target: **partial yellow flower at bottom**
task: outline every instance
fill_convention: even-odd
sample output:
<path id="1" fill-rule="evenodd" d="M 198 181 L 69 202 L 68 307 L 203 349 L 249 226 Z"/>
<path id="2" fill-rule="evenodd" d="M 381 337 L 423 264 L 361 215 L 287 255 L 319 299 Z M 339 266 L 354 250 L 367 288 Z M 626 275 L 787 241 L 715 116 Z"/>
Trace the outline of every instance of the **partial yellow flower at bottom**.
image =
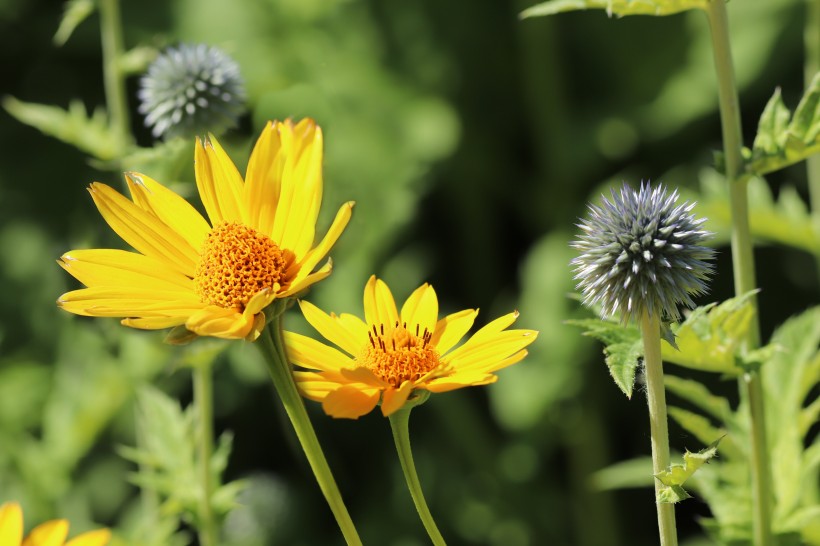
<path id="1" fill-rule="evenodd" d="M 34 528 L 24 540 L 23 535 L 23 515 L 19 503 L 9 502 L 0 506 L 0 546 L 106 546 L 111 538 L 110 530 L 102 529 L 84 533 L 65 543 L 68 533 L 69 525 L 67 521 L 62 519 L 54 520 L 42 524 Z"/>
<path id="2" fill-rule="evenodd" d="M 131 200 L 102 183 L 94 183 L 88 188 L 97 207 L 109 226 L 138 253 L 111 249 L 74 250 L 64 254 L 58 263 L 87 287 L 61 295 L 57 303 L 65 310 L 79 315 L 124 318 L 123 325 L 147 330 L 183 326 L 192 334 L 232 339 L 255 339 L 265 324 L 263 309 L 276 299 L 292 296 L 331 274 L 331 261 L 315 271 L 343 231 L 351 216 L 352 202 L 344 203 L 324 238 L 314 247 L 316 222 L 321 203 L 323 142 L 322 131 L 313 120 L 305 119 L 295 124 L 290 121 L 268 123 L 252 151 L 244 181 L 233 163 L 214 137 L 196 143 L 195 160 L 196 183 L 210 222 L 181 197 L 144 174 L 126 173 Z"/>
<path id="3" fill-rule="evenodd" d="M 380 402 L 383 415 L 388 416 L 401 409 L 416 389 L 438 393 L 465 387 L 489 384 L 497 380 L 496 371 L 520 361 L 528 354 L 524 348 L 536 339 L 538 332 L 531 330 L 506 330 L 517 319 L 517 312 L 505 315 L 484 326 L 462 345 L 453 349 L 470 329 L 477 315 L 478 310 L 466 310 L 438 319 L 438 300 L 433 287 L 425 283 L 413 292 L 399 311 L 387 284 L 373 276 L 367 283 L 364 293 L 365 321 L 351 314 L 327 314 L 308 302 L 300 301 L 300 306 L 307 321 L 328 340 L 338 346 L 341 351 L 308 337 L 292 332 L 285 332 L 285 341 L 291 362 L 312 371 L 293 372 L 304 397 L 321 402 L 325 412 L 334 417 L 355 419 L 371 411 Z"/>

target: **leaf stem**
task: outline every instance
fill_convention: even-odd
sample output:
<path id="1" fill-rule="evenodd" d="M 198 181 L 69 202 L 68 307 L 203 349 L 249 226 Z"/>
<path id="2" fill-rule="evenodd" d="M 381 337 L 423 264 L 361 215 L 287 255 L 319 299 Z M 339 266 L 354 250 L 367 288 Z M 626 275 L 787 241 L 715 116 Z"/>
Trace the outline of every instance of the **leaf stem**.
<path id="1" fill-rule="evenodd" d="M 194 401 L 198 414 L 198 433 L 199 469 L 201 484 L 201 499 L 199 513 L 199 527 L 198 532 L 200 546 L 218 546 L 218 533 L 212 505 L 213 489 L 213 484 L 211 468 L 211 461 L 213 450 L 213 393 L 212 368 L 209 361 L 193 367 L 193 375 Z"/>
<path id="2" fill-rule="evenodd" d="M 730 48 L 727 11 L 724 0 L 710 0 L 707 10 L 714 52 L 727 180 L 730 192 L 730 205 L 732 220 L 732 234 L 731 239 L 735 292 L 738 296 L 756 289 L 755 270 L 748 215 L 748 202 L 746 180 L 743 176 L 742 137 L 738 97 Z M 771 516 L 771 471 L 767 446 L 763 390 L 758 372 L 754 371 L 744 375 L 743 383 L 749 406 L 750 430 L 752 446 L 751 463 L 752 468 L 754 545 L 759 546 L 772 545 Z M 757 296 L 752 294 L 750 301 L 754 311 L 746 343 L 746 349 L 755 349 L 760 343 Z"/>
<path id="3" fill-rule="evenodd" d="M 274 386 L 291 422 L 316 479 L 348 545 L 353 546 L 361 546 L 362 542 L 349 515 L 322 450 L 294 380 L 291 367 L 286 357 L 282 335 L 281 314 L 269 319 L 267 327 L 261 333 L 262 348 Z"/>
<path id="4" fill-rule="evenodd" d="M 101 24 L 101 33 L 103 60 L 103 72 L 106 101 L 112 131 L 115 137 L 119 153 L 117 159 L 121 158 L 127 145 L 131 142 L 130 121 L 123 73 L 120 67 L 120 63 L 124 53 L 123 39 L 119 0 L 100 0 L 99 5 Z"/>
<path id="5" fill-rule="evenodd" d="M 409 431 L 409 418 L 412 407 L 406 406 L 390 415 L 389 419 L 398 455 L 408 488 L 418 513 L 427 532 L 434 546 L 447 546 L 438 528 L 426 503 L 414 463 L 410 444 Z"/>
<path id="6" fill-rule="evenodd" d="M 662 368 L 660 326 L 657 313 L 652 316 L 645 310 L 641 318 L 641 327 L 644 352 L 644 362 L 650 423 L 651 445 L 653 468 L 653 474 L 656 475 L 670 467 L 670 455 L 668 435 L 667 414 Z M 657 478 L 655 484 L 655 495 L 661 546 L 677 546 L 677 537 L 674 504 L 658 502 L 658 495 L 663 485 Z"/>

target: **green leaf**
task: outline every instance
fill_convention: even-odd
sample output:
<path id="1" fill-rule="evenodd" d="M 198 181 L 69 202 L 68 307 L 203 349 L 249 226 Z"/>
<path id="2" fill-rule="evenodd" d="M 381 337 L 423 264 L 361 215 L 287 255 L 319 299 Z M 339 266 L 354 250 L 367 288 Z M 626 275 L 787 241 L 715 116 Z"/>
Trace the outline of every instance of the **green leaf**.
<path id="1" fill-rule="evenodd" d="M 803 160 L 820 151 L 820 87 L 820 72 L 813 79 L 792 116 L 787 107 L 783 104 L 779 89 L 777 89 L 762 113 L 747 169 L 750 173 L 761 175 L 781 169 Z"/>
<path id="2" fill-rule="evenodd" d="M 708 0 L 551 0 L 533 6 L 523 11 L 519 17 L 523 19 L 532 17 L 547 16 L 563 12 L 592 9 L 604 9 L 610 17 L 613 13 L 618 16 L 641 15 L 665 16 L 693 9 L 706 9 L 708 5 Z"/>
<path id="3" fill-rule="evenodd" d="M 633 488 L 652 487 L 654 483 L 652 476 L 652 461 L 651 457 L 642 457 L 616 463 L 595 472 L 590 478 L 591 486 L 600 491 Z"/>
<path id="4" fill-rule="evenodd" d="M 71 101 L 68 110 L 53 106 L 23 102 L 7 95 L 3 100 L 3 107 L 16 119 L 66 143 L 70 144 L 102 161 L 109 161 L 121 156 L 126 145 L 110 130 L 106 113 L 101 109 L 96 109 L 90 117 L 81 101 Z"/>
<path id="5" fill-rule="evenodd" d="M 781 244 L 806 251 L 820 257 L 820 231 L 816 230 L 807 206 L 793 187 L 785 186 L 780 189 L 779 198 L 775 199 L 765 180 L 755 176 L 748 181 L 749 213 L 750 231 L 755 239 Z M 702 194 L 699 198 L 692 196 L 692 200 L 698 200 L 697 214 L 708 218 L 706 225 L 708 229 L 717 233 L 718 238 L 728 241 L 731 231 L 731 217 L 729 207 L 728 187 L 724 177 L 711 170 L 703 173 L 701 177 L 701 188 Z"/>
<path id="6" fill-rule="evenodd" d="M 735 375 L 739 375 L 743 370 L 737 364 L 737 355 L 751 325 L 754 312 L 750 299 L 753 293 L 727 300 L 719 305 L 713 304 L 696 308 L 674 332 L 680 350 L 676 351 L 667 345 L 662 346 L 662 355 L 664 360 L 685 367 L 705 371 Z"/>
<path id="7" fill-rule="evenodd" d="M 64 45 L 79 25 L 95 11 L 96 6 L 94 0 L 68 0 L 65 4 L 63 16 L 58 29 L 53 38 L 53 42 L 58 47 Z"/>
<path id="8" fill-rule="evenodd" d="M 694 380 L 684 379 L 667 373 L 664 377 L 664 383 L 667 390 L 693 404 L 713 417 L 725 423 L 732 418 L 732 412 L 729 402 L 726 398 L 714 395 L 703 384 Z"/>
<path id="9" fill-rule="evenodd" d="M 631 399 L 636 371 L 643 353 L 642 339 L 638 330 L 634 327 L 624 326 L 612 321 L 598 319 L 569 320 L 567 323 L 585 328 L 584 335 L 594 337 L 605 344 L 604 353 L 607 366 L 614 381 L 626 396 Z"/>
<path id="10" fill-rule="evenodd" d="M 719 439 L 697 453 L 693 453 L 688 451 L 683 455 L 683 464 L 673 464 L 666 470 L 659 472 L 655 477 L 665 486 L 657 492 L 657 501 L 663 503 L 675 503 L 690 497 L 690 495 L 683 489 L 683 485 L 699 468 L 717 455 L 717 446 L 721 439 Z"/>

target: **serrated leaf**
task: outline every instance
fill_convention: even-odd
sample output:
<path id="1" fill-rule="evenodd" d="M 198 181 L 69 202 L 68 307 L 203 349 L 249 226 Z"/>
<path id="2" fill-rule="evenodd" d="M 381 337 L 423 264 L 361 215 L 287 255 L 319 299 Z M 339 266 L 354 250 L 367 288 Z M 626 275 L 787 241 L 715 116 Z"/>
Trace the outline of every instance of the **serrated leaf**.
<path id="1" fill-rule="evenodd" d="M 734 375 L 739 375 L 744 370 L 737 366 L 737 355 L 751 325 L 754 312 L 750 299 L 754 293 L 727 300 L 718 305 L 712 304 L 696 308 L 674 332 L 680 350 L 676 351 L 666 345 L 662 346 L 662 356 L 664 360 L 678 365 L 698 370 Z"/>
<path id="2" fill-rule="evenodd" d="M 123 142 L 109 129 L 107 116 L 102 109 L 96 109 L 90 117 L 81 101 L 72 101 L 67 111 L 55 106 L 23 102 L 8 96 L 3 99 L 3 107 L 16 119 L 66 143 L 70 144 L 102 161 L 109 161 L 121 156 L 125 147 Z"/>
<path id="3" fill-rule="evenodd" d="M 780 90 L 777 89 L 762 113 L 747 169 L 751 173 L 761 175 L 778 170 L 803 160 L 820 151 L 820 87 L 820 72 L 814 78 L 806 91 L 792 116 L 780 97 Z"/>
<path id="4" fill-rule="evenodd" d="M 666 470 L 660 472 L 655 476 L 665 487 L 661 488 L 657 493 L 657 501 L 663 503 L 675 503 L 690 497 L 690 495 L 683 489 L 683 485 L 699 468 L 717 455 L 717 448 L 720 438 L 702 450 L 695 453 L 687 451 L 683 456 L 683 464 L 673 464 Z"/>
<path id="5" fill-rule="evenodd" d="M 53 41 L 57 47 L 64 45 L 79 25 L 95 11 L 96 6 L 94 0 L 68 0 L 65 4 L 64 12 L 58 29 L 53 38 Z"/>
<path id="6" fill-rule="evenodd" d="M 731 407 L 728 400 L 721 396 L 717 396 L 712 393 L 701 383 L 697 381 L 688 379 L 684 379 L 667 373 L 664 377 L 664 383 L 667 390 L 693 404 L 713 417 L 723 422 L 729 421 L 732 417 Z"/>
<path id="7" fill-rule="evenodd" d="M 571 320 L 566 323 L 586 328 L 584 334 L 595 338 L 604 343 L 605 361 L 612 377 L 616 384 L 627 397 L 631 399 L 636 371 L 643 353 L 642 339 L 638 330 L 633 327 L 621 325 L 612 321 L 596 319 Z"/>
<path id="8" fill-rule="evenodd" d="M 551 0 L 533 6 L 521 12 L 520 19 L 552 15 L 563 12 L 592 9 L 604 9 L 609 16 L 616 15 L 620 17 L 624 16 L 637 15 L 666 16 L 693 9 L 706 9 L 708 5 L 708 0 Z"/>
<path id="9" fill-rule="evenodd" d="M 705 444 L 716 441 L 715 439 L 724 438 L 722 449 L 723 453 L 730 459 L 736 459 L 740 460 L 743 456 L 742 451 L 737 448 L 731 437 L 726 437 L 727 431 L 712 424 L 710 420 L 699 414 L 678 407 L 670 406 L 668 409 L 669 416 L 683 428 L 692 435 L 699 441 Z"/>

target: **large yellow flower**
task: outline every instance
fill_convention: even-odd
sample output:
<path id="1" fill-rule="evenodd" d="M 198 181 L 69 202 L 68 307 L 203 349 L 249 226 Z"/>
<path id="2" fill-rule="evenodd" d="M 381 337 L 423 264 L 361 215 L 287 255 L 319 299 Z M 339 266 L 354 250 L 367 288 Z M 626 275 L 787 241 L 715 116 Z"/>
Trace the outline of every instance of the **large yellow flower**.
<path id="1" fill-rule="evenodd" d="M 197 335 L 235 339 L 239 338 L 256 339 L 265 321 L 262 310 L 277 298 L 290 297 L 330 274 L 331 262 L 314 271 L 338 238 L 351 218 L 352 201 L 342 206 L 324 238 L 314 248 L 315 226 L 321 203 L 323 142 L 321 129 L 311 119 L 299 122 L 269 123 L 257 141 L 249 161 L 245 181 L 214 137 L 196 143 L 195 172 L 198 190 L 210 222 L 181 197 L 144 174 L 126 173 L 131 200 L 106 185 L 95 182 L 88 188 L 97 207 L 109 226 L 139 253 L 109 249 L 72 250 L 61 257 L 60 265 L 88 288 L 62 294 L 58 302 L 63 309 L 83 316 L 124 317 L 123 325 L 145 329 L 159 329 L 183 325 Z"/>
<path id="2" fill-rule="evenodd" d="M 65 542 L 68 532 L 69 525 L 67 521 L 62 519 L 49 521 L 34 528 L 23 541 L 23 513 L 18 503 L 4 503 L 0 508 L 0 546 L 106 546 L 110 540 L 112 534 L 106 528 L 81 534 L 69 541 Z"/>
<path id="3" fill-rule="evenodd" d="M 517 319 L 517 312 L 507 314 L 486 325 L 459 347 L 452 349 L 473 325 L 478 310 L 466 310 L 438 319 L 438 303 L 436 293 L 430 285 L 424 284 L 414 291 L 399 312 L 387 284 L 373 276 L 366 285 L 364 293 L 365 322 L 351 314 L 327 314 L 308 302 L 299 301 L 306 320 L 327 339 L 339 347 L 341 351 L 298 333 L 285 332 L 285 340 L 291 362 L 312 371 L 297 371 L 294 376 L 304 396 L 322 403 L 324 411 L 333 417 L 354 419 L 369 412 L 380 402 L 383 415 L 388 416 L 404 406 L 416 388 L 438 393 L 463 387 L 489 384 L 498 380 L 495 371 L 518 362 L 527 355 L 525 347 L 536 339 L 537 332 L 530 330 L 506 330 Z"/>

